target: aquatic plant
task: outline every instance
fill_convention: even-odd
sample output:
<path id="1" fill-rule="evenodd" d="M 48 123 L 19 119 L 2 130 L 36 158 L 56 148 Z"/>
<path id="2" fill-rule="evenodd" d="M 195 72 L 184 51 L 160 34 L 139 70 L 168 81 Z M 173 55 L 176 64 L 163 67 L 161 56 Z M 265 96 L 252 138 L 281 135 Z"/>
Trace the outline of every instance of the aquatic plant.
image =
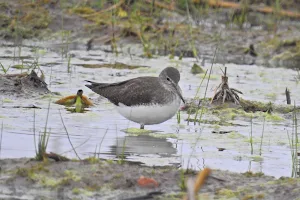
<path id="1" fill-rule="evenodd" d="M 0 158 L 1 158 L 2 144 L 3 128 L 4 130 L 3 120 L 2 123 L 1 127 L 0 140 Z"/>
<path id="2" fill-rule="evenodd" d="M 200 90 L 200 89 L 205 78 L 207 74 L 208 70 L 206 70 L 205 74 L 202 79 L 198 87 L 197 86 L 197 90 L 193 99 L 195 100 L 200 97 L 197 95 L 199 94 Z M 190 106 L 189 110 L 188 108 L 188 114 L 187 123 L 189 126 L 190 117 L 192 109 L 194 109 L 193 106 Z M 197 117 L 197 113 L 199 109 L 197 109 L 196 111 L 195 120 Z M 194 121 L 194 123 L 195 125 L 196 121 Z M 202 109 L 204 108 L 202 105 Z"/>
<path id="3" fill-rule="evenodd" d="M 115 30 L 116 18 L 117 20 L 116 15 L 116 11 L 117 10 L 113 9 L 111 11 L 111 21 L 112 31 L 111 46 L 112 51 L 117 55 L 115 56 L 118 56 L 117 43 L 116 44 Z M 115 1 L 114 3 L 116 3 Z"/>
<path id="4" fill-rule="evenodd" d="M 261 157 L 262 153 L 262 147 L 264 135 L 265 121 L 265 116 L 263 122 L 262 133 L 261 137 L 260 146 L 259 154 Z"/>
<path id="5" fill-rule="evenodd" d="M 233 13 L 232 18 L 233 23 L 234 23 L 241 29 L 242 29 L 245 22 L 247 22 L 247 19 L 249 11 L 249 1 L 245 0 L 242 0 L 241 3 L 241 5 L 239 9 L 235 9 Z"/>
<path id="6" fill-rule="evenodd" d="M 186 191 L 185 176 L 185 171 L 181 169 L 180 171 L 179 169 L 180 175 L 180 179 L 178 185 L 179 183 L 179 189 L 180 187 L 181 191 Z"/>
<path id="7" fill-rule="evenodd" d="M 251 118 L 250 121 L 251 119 L 250 124 L 251 122 L 250 126 L 251 130 L 250 131 L 249 137 L 249 141 L 251 149 L 251 155 L 253 155 L 253 117 L 251 114 Z"/>
<path id="8" fill-rule="evenodd" d="M 39 132 L 38 142 L 38 146 L 36 150 L 36 154 L 35 159 L 38 161 L 42 161 L 46 160 L 46 152 L 49 139 L 50 135 L 50 132 L 47 132 L 48 127 L 48 123 L 50 110 L 51 101 L 51 97 L 50 97 L 47 110 L 46 120 L 43 133 L 41 135 Z M 34 128 L 35 126 L 35 112 L 34 114 Z M 35 136 L 35 128 L 34 131 L 34 141 L 36 141 Z"/>
<path id="9" fill-rule="evenodd" d="M 178 110 L 177 115 L 177 124 L 180 124 L 181 121 L 181 117 L 180 110 Z"/>
<path id="10" fill-rule="evenodd" d="M 70 144 L 75 154 L 80 161 L 81 159 L 78 154 L 73 145 L 70 138 L 67 128 L 62 117 L 60 109 L 59 111 L 60 117 L 64 128 L 68 138 Z"/>
<path id="11" fill-rule="evenodd" d="M 215 60 L 216 56 L 219 46 L 219 44 L 220 40 L 219 40 L 216 46 L 213 57 L 210 69 L 208 78 L 206 86 L 204 96 L 204 100 L 206 97 L 206 93 L 207 95 L 208 86 L 210 81 L 211 73 L 212 75 L 212 70 Z M 199 118 L 198 125 L 200 125 L 200 122 L 202 118 L 203 113 L 204 103 L 202 103 L 200 116 Z M 195 120 L 194 125 L 196 122 L 197 117 L 198 115 L 198 111 L 199 111 L 198 109 L 195 115 L 195 119 L 194 117 Z M 200 104 L 201 103 L 199 99 L 198 108 Z"/>
<path id="12" fill-rule="evenodd" d="M 2 72 L 3 70 L 4 74 L 8 74 L 7 73 L 9 70 L 11 66 L 8 66 L 6 69 L 0 61 L 0 65 L 2 69 Z"/>
<path id="13" fill-rule="evenodd" d="M 299 154 L 298 149 L 299 142 L 298 135 L 298 126 L 297 111 L 295 103 L 294 106 L 293 116 L 292 129 L 293 127 L 292 132 L 290 137 L 289 133 L 287 129 L 287 134 L 289 142 L 290 150 L 291 150 L 292 164 L 292 172 L 291 176 L 294 177 L 300 176 L 300 169 L 298 155 Z"/>
<path id="14" fill-rule="evenodd" d="M 67 70 L 69 74 L 71 71 L 71 58 L 72 58 L 70 54 L 68 55 L 68 59 Z"/>
<path id="15" fill-rule="evenodd" d="M 108 131 L 108 128 L 107 128 L 104 134 L 104 135 L 101 140 L 99 144 L 99 148 L 97 153 L 98 155 L 98 159 L 100 155 L 101 146 Z M 94 156 L 95 158 L 96 155 L 96 151 Z M 97 147 L 96 146 L 96 148 L 97 148 Z"/>

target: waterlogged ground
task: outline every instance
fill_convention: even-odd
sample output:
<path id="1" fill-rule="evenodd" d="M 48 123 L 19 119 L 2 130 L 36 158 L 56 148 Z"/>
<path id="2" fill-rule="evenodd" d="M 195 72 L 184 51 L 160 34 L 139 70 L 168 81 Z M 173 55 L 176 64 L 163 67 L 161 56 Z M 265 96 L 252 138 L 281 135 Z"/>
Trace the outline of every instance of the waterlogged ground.
<path id="1" fill-rule="evenodd" d="M 194 75 L 189 71 L 194 63 L 202 64 L 194 58 L 172 59 L 165 57 L 155 57 L 151 59 L 142 57 L 142 50 L 137 47 L 130 46 L 119 49 L 118 55 L 107 51 L 108 47 L 95 47 L 93 51 L 85 52 L 85 46 L 78 44 L 69 44 L 70 52 L 70 60 L 62 56 L 62 51 L 65 45 L 44 43 L 30 43 L 19 48 L 5 44 L 0 47 L 0 62 L 6 67 L 11 66 L 8 73 L 21 73 L 28 69 L 17 69 L 13 67 L 22 63 L 26 66 L 36 61 L 45 75 L 45 80 L 50 90 L 62 95 L 47 95 L 28 98 L 18 98 L 1 94 L 0 121 L 2 128 L 1 158 L 35 157 L 35 146 L 34 133 L 36 137 L 46 129 L 50 134 L 48 150 L 72 158 L 76 158 L 67 136 L 66 130 L 80 158 L 95 156 L 107 159 L 119 159 L 120 155 L 125 155 L 125 160 L 140 162 L 145 165 L 154 166 L 176 166 L 187 167 L 197 170 L 207 167 L 235 172 L 245 172 L 249 170 L 277 177 L 286 176 L 291 176 L 292 170 L 291 151 L 287 134 L 292 132 L 292 113 L 285 114 L 275 113 L 271 116 L 267 116 L 261 113 L 256 113 L 253 117 L 252 123 L 253 145 L 253 154 L 251 154 L 249 135 L 251 131 L 251 120 L 250 115 L 230 112 L 215 114 L 204 112 L 203 117 L 207 123 L 187 123 L 188 113 L 180 112 L 180 121 L 178 125 L 176 116 L 164 123 L 146 127 L 151 133 L 146 134 L 128 133 L 123 132 L 128 128 L 138 128 L 139 125 L 129 121 L 118 114 L 113 105 L 85 87 L 85 79 L 100 82 L 114 82 L 121 81 L 139 76 L 157 76 L 163 68 L 170 66 L 176 67 L 181 73 L 180 85 L 186 99 L 194 98 L 204 74 Z M 207 97 L 212 97 L 215 89 L 220 82 L 222 72 L 220 68 L 228 67 L 229 86 L 240 90 L 245 94 L 241 97 L 248 100 L 285 104 L 285 88 L 290 88 L 292 100 L 296 105 L 300 104 L 299 82 L 300 78 L 295 70 L 280 68 L 268 68 L 252 65 L 238 65 L 228 64 L 224 65 L 214 64 L 207 91 Z M 78 89 L 82 89 L 86 95 L 94 101 L 95 106 L 84 113 L 71 113 L 62 106 L 52 103 L 63 96 L 75 94 Z M 111 67 L 96 67 L 105 64 L 114 64 L 121 63 L 133 66 L 142 66 L 135 69 L 115 69 Z M 207 82 L 207 77 L 200 88 L 200 98 L 204 96 L 205 89 Z M 33 104 L 41 109 L 22 108 Z M 204 63 L 205 70 L 210 68 L 211 63 Z M 21 60 L 14 59 L 14 56 L 23 58 Z M 264 116 L 266 116 L 265 124 L 263 129 Z M 261 138 L 262 132 L 264 133 L 261 146 Z M 227 134 L 218 134 L 224 130 Z M 223 152 L 218 150 L 224 148 Z"/>

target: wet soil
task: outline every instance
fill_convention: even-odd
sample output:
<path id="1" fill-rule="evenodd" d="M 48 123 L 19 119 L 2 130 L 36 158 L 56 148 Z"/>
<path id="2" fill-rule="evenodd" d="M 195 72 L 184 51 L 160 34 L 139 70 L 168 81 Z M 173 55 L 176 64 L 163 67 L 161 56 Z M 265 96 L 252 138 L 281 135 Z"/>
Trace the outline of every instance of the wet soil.
<path id="1" fill-rule="evenodd" d="M 183 199 L 186 192 L 181 185 L 182 181 L 190 177 L 195 177 L 197 172 L 191 171 L 187 173 L 172 167 L 147 167 L 132 163 L 108 160 L 100 160 L 91 158 L 87 160 L 80 161 L 55 162 L 50 160 L 47 162 L 38 162 L 23 158 L 21 159 L 4 159 L 0 161 L 1 170 L 0 191 L 0 199 L 7 199 L 96 199 Z M 295 199 L 299 197 L 300 193 L 300 179 L 285 178 L 275 179 L 274 177 L 266 176 L 261 173 L 255 174 L 248 172 L 242 174 L 225 171 L 213 170 L 199 193 L 200 197 L 204 199 L 291 199 Z M 152 178 L 158 183 L 158 187 L 143 187 L 136 182 L 142 176 Z"/>
<path id="2" fill-rule="evenodd" d="M 5 11 L 1 16 L 3 29 L 0 34 L 4 39 L 13 41 L 17 44 L 21 44 L 24 39 L 38 38 L 44 40 L 61 40 L 68 43 L 84 44 L 88 50 L 98 49 L 100 44 L 110 45 L 110 51 L 119 51 L 120 47 L 127 44 L 139 44 L 142 48 L 144 56 L 152 57 L 154 54 L 171 56 L 203 58 L 211 61 L 217 45 L 218 51 L 215 61 L 218 63 L 253 64 L 276 67 L 299 68 L 300 58 L 299 48 L 300 34 L 300 25 L 299 20 L 272 14 L 266 14 L 250 11 L 241 14 L 241 10 L 208 7 L 201 4 L 190 4 L 190 12 L 186 13 L 185 5 L 179 5 L 175 12 L 158 7 L 151 16 L 151 4 L 147 3 L 128 2 L 116 10 L 116 17 L 112 20 L 110 11 L 112 4 L 106 3 L 100 9 L 95 2 L 67 1 L 63 3 L 58 3 L 54 1 L 41 1 L 34 4 L 29 0 L 20 4 L 18 1 L 9 1 L 2 0 L 0 8 Z M 298 3 L 291 1 L 280 4 L 281 9 L 292 10 L 299 13 Z M 251 6 L 260 6 L 267 5 L 273 8 L 276 6 L 267 1 L 261 4 L 251 0 Z M 137 16 L 133 8 L 140 9 L 141 14 Z"/>
<path id="3" fill-rule="evenodd" d="M 47 88 L 47 84 L 39 77 L 38 76 L 34 70 L 32 70 L 30 74 L 25 73 L 19 74 L 14 74 L 0 75 L 0 92 L 6 96 L 9 97 L 19 97 L 32 98 L 40 95 L 44 95 L 50 93 L 49 89 Z"/>

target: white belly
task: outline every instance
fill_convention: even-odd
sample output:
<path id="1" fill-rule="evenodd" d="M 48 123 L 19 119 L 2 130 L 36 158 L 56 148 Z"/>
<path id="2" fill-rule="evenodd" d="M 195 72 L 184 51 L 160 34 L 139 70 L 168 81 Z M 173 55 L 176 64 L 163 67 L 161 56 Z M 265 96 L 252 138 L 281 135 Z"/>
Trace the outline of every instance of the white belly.
<path id="1" fill-rule="evenodd" d="M 147 125 L 158 124 L 163 122 L 171 118 L 175 115 L 179 108 L 180 107 L 181 99 L 175 99 L 177 100 L 173 102 L 165 105 L 154 104 L 150 106 L 136 106 L 130 107 L 123 104 L 119 104 L 117 107 L 118 112 L 123 116 L 128 119 L 137 123 Z"/>

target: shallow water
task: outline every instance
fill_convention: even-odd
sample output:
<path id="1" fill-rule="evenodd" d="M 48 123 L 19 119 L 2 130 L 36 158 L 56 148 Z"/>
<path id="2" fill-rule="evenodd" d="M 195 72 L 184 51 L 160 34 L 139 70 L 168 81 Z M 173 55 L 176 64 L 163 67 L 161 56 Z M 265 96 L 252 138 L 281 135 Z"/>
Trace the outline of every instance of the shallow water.
<path id="1" fill-rule="evenodd" d="M 35 154 L 34 135 L 38 136 L 45 129 L 48 109 L 49 113 L 47 132 L 51 132 L 47 151 L 58 153 L 70 157 L 75 157 L 68 139 L 63 123 L 64 122 L 71 141 L 80 157 L 83 158 L 96 155 L 102 158 L 116 159 L 123 154 L 126 160 L 140 162 L 146 165 L 172 165 L 200 169 L 208 167 L 239 172 L 250 170 L 278 177 L 291 175 L 292 163 L 287 131 L 292 132 L 292 115 L 285 115 L 285 120 L 277 122 L 271 121 L 266 121 L 262 148 L 260 152 L 260 139 L 262 132 L 263 122 L 262 118 L 253 118 L 254 154 L 250 152 L 249 134 L 251 130 L 251 121 L 246 118 L 239 118 L 228 121 L 242 126 L 216 126 L 212 124 L 186 124 L 187 114 L 181 111 L 181 121 L 178 125 L 176 116 L 161 124 L 145 127 L 158 133 L 138 136 L 126 133 L 122 130 L 131 127 L 139 128 L 138 124 L 129 121 L 119 115 L 112 104 L 86 88 L 84 80 L 90 80 L 100 82 L 116 82 L 139 76 L 157 76 L 164 67 L 171 66 L 178 68 L 182 76 L 180 84 L 185 98 L 193 98 L 200 83 L 203 75 L 193 75 L 189 72 L 196 59 L 188 58 L 170 60 L 168 57 L 156 57 L 151 59 L 141 58 L 141 51 L 137 47 L 130 50 L 135 55 L 129 55 L 126 47 L 122 48 L 123 52 L 117 55 L 100 50 L 90 51 L 72 49 L 69 53 L 72 54 L 70 72 L 68 72 L 68 60 L 62 57 L 58 48 L 49 44 L 36 44 L 30 47 L 17 48 L 6 46 L 0 47 L 0 62 L 5 66 L 20 64 L 21 60 L 14 60 L 14 55 L 23 56 L 23 63 L 31 63 L 38 59 L 39 66 L 45 74 L 49 89 L 53 92 L 59 92 L 64 96 L 74 94 L 80 89 L 95 102 L 96 106 L 91 108 L 85 113 L 72 113 L 64 109 L 64 107 L 53 103 L 59 96 L 52 97 L 46 96 L 28 100 L 22 100 L 1 95 L 2 101 L 0 109 L 0 123 L 3 122 L 1 153 L 1 158 L 33 157 Z M 268 68 L 252 65 L 251 66 L 226 64 L 230 87 L 236 88 L 242 91 L 245 99 L 285 104 L 285 96 L 284 92 L 286 87 L 290 88 L 292 100 L 298 105 L 300 104 L 299 86 L 296 80 L 297 74 L 295 70 L 279 68 Z M 145 66 L 134 70 L 105 68 L 84 68 L 81 64 L 93 64 L 114 63 L 116 62 Z M 215 88 L 220 82 L 221 71 L 220 67 L 224 69 L 224 65 L 214 64 L 211 79 L 208 86 L 207 96 L 212 97 Z M 31 104 L 41 107 L 41 109 L 14 108 L 14 106 L 27 106 Z M 200 97 L 203 97 L 207 80 L 206 78 L 200 90 Z M 211 133 L 216 130 L 227 131 L 235 131 L 229 134 L 221 134 Z M 19 73 L 24 70 L 10 68 L 8 73 Z M 209 69 L 212 64 L 206 63 L 203 69 Z M 207 117 L 204 112 L 204 118 L 211 119 L 212 115 Z M 218 152 L 218 148 L 226 149 Z M 50 107 L 48 105 L 50 99 Z"/>

